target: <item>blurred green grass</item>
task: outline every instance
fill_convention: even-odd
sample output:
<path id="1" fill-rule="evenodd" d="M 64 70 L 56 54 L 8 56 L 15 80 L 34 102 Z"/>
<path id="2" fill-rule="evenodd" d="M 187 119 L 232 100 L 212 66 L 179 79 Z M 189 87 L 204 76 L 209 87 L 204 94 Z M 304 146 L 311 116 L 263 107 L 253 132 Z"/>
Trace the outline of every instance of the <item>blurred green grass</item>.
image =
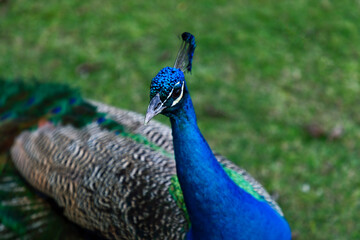
<path id="1" fill-rule="evenodd" d="M 9 78 L 20 77 L 67 83 L 80 88 L 85 96 L 120 107 L 144 113 L 149 100 L 149 86 L 151 79 L 163 66 L 172 66 L 179 44 L 178 35 L 186 30 L 196 35 L 198 46 L 195 55 L 193 71 L 187 78 L 197 112 L 200 127 L 213 149 L 221 153 L 246 169 L 264 184 L 271 194 L 276 195 L 297 239 L 360 239 L 360 175 L 360 112 L 357 107 L 360 102 L 360 43 L 360 1 L 263 0 L 214 1 L 85 1 L 73 0 L 49 1 L 1 0 L 0 5 L 0 76 Z M 313 125 L 330 134 L 333 129 L 344 129 L 337 140 L 312 137 L 303 127 L 308 124 Z M 160 120 L 167 123 L 167 119 L 159 117 Z"/>

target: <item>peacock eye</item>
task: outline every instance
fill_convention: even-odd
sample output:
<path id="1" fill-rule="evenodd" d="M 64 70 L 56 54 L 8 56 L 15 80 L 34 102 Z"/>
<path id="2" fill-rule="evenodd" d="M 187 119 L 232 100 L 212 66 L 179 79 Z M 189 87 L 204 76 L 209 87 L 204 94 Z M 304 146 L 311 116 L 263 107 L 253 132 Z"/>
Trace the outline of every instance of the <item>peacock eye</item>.
<path id="1" fill-rule="evenodd" d="M 172 98 L 175 100 L 176 99 L 180 96 L 181 92 L 181 88 L 180 87 L 175 89 L 174 89 L 172 94 Z"/>

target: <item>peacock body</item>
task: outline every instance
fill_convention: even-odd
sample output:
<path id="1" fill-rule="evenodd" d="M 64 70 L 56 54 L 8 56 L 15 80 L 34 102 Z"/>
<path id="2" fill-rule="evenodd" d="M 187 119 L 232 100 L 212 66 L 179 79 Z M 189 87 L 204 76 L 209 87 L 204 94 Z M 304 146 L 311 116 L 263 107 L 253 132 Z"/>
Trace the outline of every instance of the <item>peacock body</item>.
<path id="1" fill-rule="evenodd" d="M 183 43 L 178 54 L 174 68 L 167 67 L 161 70 L 152 81 L 150 91 L 150 104 L 143 125 L 144 117 L 139 114 L 81 98 L 77 91 L 61 85 L 36 83 L 30 84 L 14 81 L 0 81 L 0 148 L 3 153 L 9 149 L 12 161 L 24 179 L 38 191 L 53 199 L 68 219 L 84 228 L 110 239 L 290 239 L 290 230 L 280 208 L 260 184 L 245 171 L 219 155 L 214 155 L 197 127 L 195 113 L 183 73 L 191 70 L 193 54 L 196 46 L 194 37 L 188 33 L 183 33 Z M 0 235 L 8 239 L 20 237 L 31 238 L 42 235 L 48 227 L 51 216 L 47 207 L 41 197 L 32 195 L 25 191 L 26 185 L 12 172 L 12 162 L 1 160 L 0 189 L 1 204 L 0 209 Z M 160 112 L 170 118 L 172 128 L 150 120 Z"/>

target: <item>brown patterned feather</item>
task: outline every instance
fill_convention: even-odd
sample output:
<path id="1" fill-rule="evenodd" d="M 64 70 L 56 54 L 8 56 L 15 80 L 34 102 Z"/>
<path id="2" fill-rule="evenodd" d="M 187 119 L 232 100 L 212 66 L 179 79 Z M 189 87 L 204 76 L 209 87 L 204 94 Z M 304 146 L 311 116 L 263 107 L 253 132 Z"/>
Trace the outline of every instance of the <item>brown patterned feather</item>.
<path id="1" fill-rule="evenodd" d="M 57 126 L 47 125 L 33 132 L 24 132 L 16 140 L 11 150 L 13 160 L 18 169 L 27 181 L 36 188 L 53 198 L 64 210 L 65 215 L 74 222 L 88 229 L 93 230 L 110 239 L 184 239 L 187 229 L 186 221 L 182 211 L 176 204 L 169 193 L 170 179 L 176 172 L 174 159 L 151 147 L 137 142 L 130 137 L 124 137 L 100 128 L 95 122 L 81 129 L 77 129 L 71 126 Z M 149 125 L 143 126 L 143 115 L 119 109 L 95 102 L 91 102 L 98 107 L 98 111 L 108 113 L 111 118 L 125 127 L 126 131 L 144 136 L 151 142 L 173 155 L 173 149 L 171 132 L 170 128 L 153 120 Z M 217 159 L 226 166 L 242 174 L 267 201 L 281 214 L 280 209 L 258 182 L 242 169 L 236 166 L 218 154 Z"/>

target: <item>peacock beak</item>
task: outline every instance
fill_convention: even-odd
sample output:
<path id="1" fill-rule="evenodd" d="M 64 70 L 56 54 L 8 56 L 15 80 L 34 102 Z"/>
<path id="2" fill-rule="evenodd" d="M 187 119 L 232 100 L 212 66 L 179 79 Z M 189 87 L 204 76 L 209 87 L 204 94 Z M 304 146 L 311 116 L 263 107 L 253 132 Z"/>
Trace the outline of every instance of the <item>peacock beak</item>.
<path id="1" fill-rule="evenodd" d="M 155 95 L 151 100 L 148 107 L 144 122 L 145 125 L 155 116 L 161 113 L 166 107 L 167 106 L 164 106 L 162 101 L 161 101 L 159 93 Z"/>

